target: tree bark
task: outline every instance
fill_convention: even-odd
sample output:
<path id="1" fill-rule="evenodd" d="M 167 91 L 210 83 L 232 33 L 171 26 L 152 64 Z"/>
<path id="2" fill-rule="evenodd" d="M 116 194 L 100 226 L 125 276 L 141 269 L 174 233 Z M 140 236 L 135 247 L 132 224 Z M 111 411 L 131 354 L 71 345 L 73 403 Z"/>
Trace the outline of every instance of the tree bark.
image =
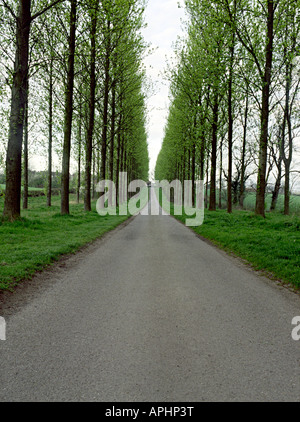
<path id="1" fill-rule="evenodd" d="M 92 199 L 95 199 L 96 195 L 96 189 L 95 191 L 96 181 L 96 152 L 94 149 L 92 152 L 92 175 L 91 179 L 92 183 L 91 189 L 92 193 Z"/>
<path id="2" fill-rule="evenodd" d="M 50 61 L 49 78 L 49 109 L 48 114 L 49 112 L 48 121 L 48 173 L 47 194 L 47 206 L 51 208 L 52 190 L 52 154 L 53 132 L 53 59 L 52 56 Z"/>
<path id="3" fill-rule="evenodd" d="M 279 157 L 278 166 L 277 164 L 278 170 L 278 172 L 275 185 L 272 194 L 272 199 L 270 209 L 270 211 L 274 211 L 276 209 L 277 199 L 278 201 L 279 192 L 281 184 L 282 170 L 282 159 L 283 158 Z"/>
<path id="4" fill-rule="evenodd" d="M 116 168 L 116 172 L 115 176 L 116 180 L 116 187 L 117 201 L 117 205 L 120 205 L 119 200 L 119 188 L 120 190 L 119 181 L 120 164 L 121 148 L 121 129 L 122 115 L 121 112 L 118 121 L 117 143 L 117 149 Z M 122 99 L 120 102 L 120 106 L 122 107 Z"/>
<path id="5" fill-rule="evenodd" d="M 184 147 L 183 150 L 182 168 L 181 177 L 181 182 L 183 187 L 182 192 L 183 196 L 182 198 L 183 204 L 185 199 L 186 193 L 184 189 L 184 180 L 186 180 L 186 147 Z"/>
<path id="6" fill-rule="evenodd" d="M 220 168 L 219 185 L 219 209 L 223 208 L 222 207 L 222 181 L 223 163 L 223 138 L 221 139 L 220 148 Z"/>
<path id="7" fill-rule="evenodd" d="M 289 211 L 290 193 L 290 180 L 289 165 L 288 167 L 285 163 L 285 175 L 284 194 L 284 215 L 289 215 Z"/>
<path id="8" fill-rule="evenodd" d="M 205 143 L 205 135 L 202 130 L 202 132 L 200 142 L 200 180 L 203 181 L 204 181 L 205 169 Z"/>
<path id="9" fill-rule="evenodd" d="M 111 124 L 110 145 L 110 157 L 109 172 L 109 176 L 111 181 L 114 181 L 114 149 L 115 129 L 115 125 L 116 111 L 115 113 L 116 107 L 116 103 L 115 96 L 116 98 L 115 87 L 115 83 L 113 83 L 112 86 L 112 90 L 111 117 Z"/>
<path id="10" fill-rule="evenodd" d="M 248 118 L 249 104 L 248 89 L 248 85 L 247 87 L 246 102 L 244 116 L 243 138 L 242 152 L 241 165 L 241 177 L 240 188 L 239 203 L 241 208 L 243 208 L 243 205 L 245 193 L 245 170 L 246 172 L 245 165 L 246 146 L 247 138 L 247 130 Z"/>
<path id="11" fill-rule="evenodd" d="M 218 93 L 216 92 L 214 97 L 213 112 L 212 134 L 211 155 L 211 171 L 210 184 L 210 188 L 209 211 L 216 211 L 216 172 L 217 150 L 217 142 L 218 120 L 218 116 L 219 104 Z"/>
<path id="12" fill-rule="evenodd" d="M 23 186 L 23 209 L 28 209 L 28 186 L 28 154 L 28 86 L 29 84 L 27 82 L 27 96 L 25 108 L 24 125 L 24 146 L 23 167 L 24 165 L 23 172 L 23 177 L 24 181 Z"/>
<path id="13" fill-rule="evenodd" d="M 92 146 L 94 127 L 95 105 L 96 78 L 95 70 L 96 54 L 96 40 L 97 18 L 97 13 L 96 9 L 92 15 L 91 22 L 91 30 L 90 34 L 91 42 L 90 67 L 90 88 L 89 111 L 89 121 L 87 133 L 86 152 L 85 179 L 85 186 L 84 207 L 85 211 L 91 211 L 91 177 L 92 155 Z"/>
<path id="14" fill-rule="evenodd" d="M 196 183 L 195 185 L 196 176 L 195 171 L 196 173 L 196 143 L 197 142 L 193 141 L 192 148 L 192 162 L 191 168 L 192 192 L 192 206 L 195 207 L 196 199 Z"/>
<path id="15" fill-rule="evenodd" d="M 109 87 L 110 77 L 109 73 L 110 67 L 110 38 L 109 34 L 110 28 L 110 21 L 107 22 L 107 39 L 105 63 L 105 67 L 104 71 L 105 75 L 104 83 L 103 118 L 102 140 L 101 159 L 100 179 L 105 181 L 106 177 L 106 164 L 107 142 L 108 116 L 109 91 Z"/>
<path id="16" fill-rule="evenodd" d="M 232 100 L 232 89 L 233 71 L 234 49 L 234 35 L 233 33 L 232 45 L 230 48 L 230 61 L 229 70 L 228 93 L 228 168 L 227 191 L 227 212 L 232 214 L 232 159 L 233 137 L 233 123 Z"/>
<path id="17" fill-rule="evenodd" d="M 76 22 L 77 0 L 71 0 L 70 25 L 69 47 L 68 66 L 67 77 L 65 110 L 64 123 L 64 134 L 63 151 L 62 170 L 61 193 L 61 215 L 69 214 L 69 182 L 70 174 L 69 176 L 70 161 L 71 139 L 72 126 L 73 106 L 74 71 L 75 42 L 76 34 Z"/>
<path id="18" fill-rule="evenodd" d="M 286 155 L 285 148 L 285 123 L 284 128 L 281 151 L 284 163 L 285 173 L 284 198 L 284 215 L 289 215 L 290 191 L 290 166 L 292 161 L 293 147 L 293 142 L 291 121 L 290 104 L 290 94 L 292 75 L 292 65 L 288 63 L 286 66 L 286 76 L 285 99 L 285 106 L 284 121 L 286 122 L 288 131 L 288 152 Z"/>
<path id="19" fill-rule="evenodd" d="M 207 155 L 206 168 L 206 180 L 205 197 L 205 208 L 209 207 L 208 206 L 208 193 L 209 177 L 209 165 L 210 159 L 209 155 L 210 155 L 208 151 Z"/>
<path id="20" fill-rule="evenodd" d="M 24 119 L 24 115 L 27 98 L 28 65 L 29 43 L 29 39 L 31 19 L 31 0 L 20 0 L 20 5 L 16 28 L 16 49 L 13 78 L 11 104 L 9 127 L 9 134 L 6 159 L 6 187 L 4 208 L 3 217 L 12 221 L 20 217 L 21 181 L 21 163 Z"/>
<path id="21" fill-rule="evenodd" d="M 81 178 L 81 158 L 82 138 L 82 134 L 81 136 L 82 128 L 82 101 L 81 96 L 80 94 L 79 103 L 79 114 L 78 133 L 78 149 L 77 168 L 77 203 L 81 202 L 80 201 L 80 196 Z"/>
<path id="22" fill-rule="evenodd" d="M 267 36 L 265 58 L 265 68 L 263 82 L 262 98 L 261 121 L 261 130 L 259 146 L 259 164 L 257 182 L 256 204 L 255 213 L 264 217 L 265 215 L 265 202 L 266 180 L 267 159 L 268 137 L 269 109 L 269 101 L 270 93 L 271 77 L 273 54 L 274 23 L 274 5 L 273 0 L 268 0 L 267 4 L 268 8 L 267 31 Z"/>

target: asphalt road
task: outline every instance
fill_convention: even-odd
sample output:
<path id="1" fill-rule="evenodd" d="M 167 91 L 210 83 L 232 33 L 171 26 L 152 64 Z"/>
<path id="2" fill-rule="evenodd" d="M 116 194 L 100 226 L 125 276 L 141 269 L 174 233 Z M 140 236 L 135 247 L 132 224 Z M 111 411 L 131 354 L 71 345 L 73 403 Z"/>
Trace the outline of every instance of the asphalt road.
<path id="1" fill-rule="evenodd" d="M 255 273 L 238 261 L 204 242 L 182 224 L 167 216 L 143 216 L 139 215 L 126 225 L 45 275 L 40 275 L 31 285 L 24 304 L 4 310 L 7 324 L 6 341 L 0 341 L 0 401 L 197 401 L 300 401 L 300 341 L 294 341 L 291 336 L 293 316 L 300 315 L 300 300 L 298 295 Z"/>

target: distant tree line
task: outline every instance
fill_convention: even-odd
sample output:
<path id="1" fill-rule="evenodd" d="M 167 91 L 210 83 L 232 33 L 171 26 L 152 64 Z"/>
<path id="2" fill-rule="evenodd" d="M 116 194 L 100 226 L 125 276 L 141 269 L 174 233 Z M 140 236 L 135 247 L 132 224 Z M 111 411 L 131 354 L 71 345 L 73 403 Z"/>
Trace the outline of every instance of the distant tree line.
<path id="1" fill-rule="evenodd" d="M 37 171 L 28 169 L 28 185 L 33 188 L 39 188 L 43 189 L 46 185 L 45 181 L 47 181 L 48 174 L 47 170 L 41 171 Z M 52 172 L 52 189 L 60 189 L 61 181 L 61 173 L 59 172 Z M 0 174 L 0 184 L 5 184 L 6 180 L 5 173 L 1 173 L 3 174 Z M 76 174 L 72 175 L 71 174 L 71 179 L 75 179 L 77 175 Z"/>

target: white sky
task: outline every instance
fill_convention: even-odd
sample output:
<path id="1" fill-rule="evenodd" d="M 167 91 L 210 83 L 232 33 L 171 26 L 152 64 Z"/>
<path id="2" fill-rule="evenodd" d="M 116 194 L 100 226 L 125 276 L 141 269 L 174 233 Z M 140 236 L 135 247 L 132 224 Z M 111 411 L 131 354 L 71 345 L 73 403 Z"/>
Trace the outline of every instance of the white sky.
<path id="1" fill-rule="evenodd" d="M 148 104 L 148 115 L 149 123 L 147 128 L 148 132 L 148 138 L 150 162 L 150 178 L 154 170 L 157 157 L 160 150 L 164 134 L 164 129 L 168 112 L 169 101 L 168 97 L 169 93 L 169 86 L 167 82 L 163 77 L 162 74 L 166 67 L 166 57 L 169 58 L 173 55 L 173 44 L 179 35 L 183 35 L 181 21 L 184 17 L 184 8 L 178 8 L 178 3 L 183 4 L 183 0 L 148 0 L 145 16 L 145 21 L 148 26 L 142 32 L 146 42 L 151 44 L 155 51 L 144 62 L 147 68 L 147 72 L 154 85 L 154 94 L 149 99 Z"/>

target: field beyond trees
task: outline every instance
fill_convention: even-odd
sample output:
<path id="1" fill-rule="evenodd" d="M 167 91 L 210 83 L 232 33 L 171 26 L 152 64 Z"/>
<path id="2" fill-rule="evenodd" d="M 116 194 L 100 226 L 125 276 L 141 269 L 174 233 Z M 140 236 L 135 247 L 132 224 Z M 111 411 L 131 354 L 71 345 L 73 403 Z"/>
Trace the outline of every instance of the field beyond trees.
<path id="1" fill-rule="evenodd" d="M 247 211 L 255 211 L 255 206 L 256 196 L 254 192 L 248 192 L 245 196 L 243 203 L 243 209 Z M 292 215 L 298 215 L 300 218 L 300 195 L 290 195 L 290 199 L 289 203 L 290 213 Z M 279 194 L 277 199 L 275 212 L 279 214 L 284 212 L 284 194 Z M 267 194 L 265 198 L 265 209 L 268 213 L 270 210 L 272 199 L 272 194 Z M 226 209 L 226 192 L 223 192 L 222 197 L 223 195 L 222 202 L 222 208 Z M 220 193 L 217 191 L 217 195 Z"/>

